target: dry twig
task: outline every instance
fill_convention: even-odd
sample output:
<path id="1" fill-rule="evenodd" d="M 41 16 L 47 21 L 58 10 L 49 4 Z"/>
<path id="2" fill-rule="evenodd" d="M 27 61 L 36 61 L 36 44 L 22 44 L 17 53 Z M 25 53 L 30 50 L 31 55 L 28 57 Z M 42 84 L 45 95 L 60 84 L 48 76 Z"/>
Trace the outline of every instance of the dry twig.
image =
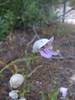
<path id="1" fill-rule="evenodd" d="M 38 69 L 43 67 L 44 66 L 40 65 L 39 66 L 33 69 L 32 72 L 31 71 L 28 75 L 28 77 L 31 77 Z"/>

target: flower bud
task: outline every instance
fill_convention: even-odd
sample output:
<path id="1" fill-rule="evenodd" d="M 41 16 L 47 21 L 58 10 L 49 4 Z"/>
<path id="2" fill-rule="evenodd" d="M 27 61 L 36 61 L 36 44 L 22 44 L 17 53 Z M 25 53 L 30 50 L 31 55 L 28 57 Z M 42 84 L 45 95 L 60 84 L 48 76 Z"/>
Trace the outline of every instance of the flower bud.
<path id="1" fill-rule="evenodd" d="M 18 99 L 18 93 L 17 95 L 18 91 L 19 90 L 11 90 L 13 91 L 9 92 L 9 97 L 12 99 Z"/>
<path id="2" fill-rule="evenodd" d="M 23 84 L 24 81 L 24 79 L 23 75 L 19 74 L 15 74 L 13 75 L 12 75 L 9 82 L 12 89 L 13 88 L 15 89 L 19 87 Z"/>

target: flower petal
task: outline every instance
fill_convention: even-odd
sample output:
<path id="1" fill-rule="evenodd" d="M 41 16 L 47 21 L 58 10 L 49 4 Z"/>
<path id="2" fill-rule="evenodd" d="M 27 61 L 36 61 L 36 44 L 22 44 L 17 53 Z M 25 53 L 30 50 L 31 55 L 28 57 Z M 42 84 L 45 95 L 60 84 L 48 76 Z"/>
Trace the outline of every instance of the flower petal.
<path id="1" fill-rule="evenodd" d="M 45 50 L 41 50 L 39 51 L 41 56 L 47 58 L 51 58 L 52 56 L 56 56 L 57 54 L 58 53 L 54 51 L 49 49 L 43 49 Z"/>
<path id="2" fill-rule="evenodd" d="M 43 47 L 47 49 L 51 49 L 52 51 L 53 47 L 52 44 L 54 40 L 54 36 L 49 39 L 49 40 Z"/>

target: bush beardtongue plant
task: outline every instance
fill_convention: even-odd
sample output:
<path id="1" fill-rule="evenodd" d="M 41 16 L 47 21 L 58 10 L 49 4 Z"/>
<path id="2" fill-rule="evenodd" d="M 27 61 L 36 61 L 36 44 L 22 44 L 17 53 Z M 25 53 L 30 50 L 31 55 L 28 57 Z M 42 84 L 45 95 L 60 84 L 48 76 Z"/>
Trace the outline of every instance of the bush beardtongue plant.
<path id="1" fill-rule="evenodd" d="M 27 53 L 28 52 L 25 52 L 26 58 L 27 59 L 23 58 L 25 59 L 20 59 L 12 62 L 12 64 L 13 64 L 19 61 L 25 61 L 26 65 L 26 69 L 25 67 L 23 71 L 23 77 L 22 75 L 18 73 L 13 75 L 10 79 L 10 84 L 11 88 L 15 88 L 16 89 L 21 86 L 25 79 L 26 81 L 28 78 L 29 72 L 33 70 L 29 70 L 31 69 L 30 66 L 30 65 L 32 61 L 33 60 L 37 57 L 32 55 L 34 55 L 33 53 L 30 57 Z M 45 58 L 50 58 L 48 59 L 52 58 L 53 55 L 57 56 L 56 55 L 58 54 L 54 54 L 57 52 L 53 50 L 53 46 L 52 45 L 54 38 L 55 37 L 52 37 L 48 40 L 49 39 L 45 39 L 48 41 L 44 41 L 46 42 L 46 45 L 43 41 L 44 44 L 41 43 L 42 46 L 41 47 L 41 48 L 38 49 L 37 47 L 37 52 L 40 53 L 41 56 Z M 21 89 L 20 96 L 21 97 L 26 97 L 24 96 L 28 95 L 29 91 L 30 93 L 30 89 L 31 87 L 29 86 L 31 85 L 26 82 L 26 85 L 25 83 Z M 13 89 L 9 92 L 9 96 L 13 99 L 14 97 L 15 99 L 18 98 L 19 94 L 18 96 L 18 91 L 17 90 L 13 91 Z M 51 100 L 56 100 L 58 91 L 56 92 L 55 90 L 55 92 L 52 96 L 50 95 L 50 99 Z M 42 93 L 41 94 L 42 98 L 41 96 L 40 100 L 47 100 L 45 99 L 47 96 L 48 94 L 48 97 L 49 95 L 48 93 L 47 95 L 45 95 Z M 38 43 L 36 43 L 33 49 L 38 46 L 36 44 Z M 7 68 L 11 65 L 10 63 L 8 67 L 7 65 L 6 68 Z M 42 55 L 40 51 L 44 52 L 43 53 Z M 50 50 L 50 52 L 46 51 L 46 50 Z M 6 69 L 4 68 L 1 72 Z M 42 48 L 43 45 L 45 47 L 43 48 Z M 27 73 L 26 71 L 27 69 Z M 19 80 L 19 84 L 18 82 Z M 44 95 L 45 96 L 46 96 L 45 98 Z M 45 53 L 44 51 L 45 50 Z"/>
<path id="2" fill-rule="evenodd" d="M 35 58 L 32 53 L 32 56 L 29 56 L 26 50 L 25 52 L 26 60 L 25 58 L 22 60 L 20 59 L 19 61 L 25 61 L 26 68 L 25 66 L 23 69 L 22 74 L 19 74 L 18 70 L 18 68 L 16 72 L 18 73 L 13 74 L 10 78 L 9 82 L 11 89 L 11 91 L 9 93 L 9 97 L 13 100 L 26 100 L 25 96 L 27 96 L 29 94 L 31 86 L 30 87 L 30 83 L 28 83 L 28 80 L 29 76 L 28 78 L 29 72 L 32 70 L 30 68 L 31 60 Z M 19 89 L 19 90 L 16 89 L 20 88 Z M 10 67 L 9 65 L 8 67 Z M 11 65 L 11 64 L 10 63 L 10 65 Z M 13 89 L 14 89 L 14 90 L 13 91 Z"/>
<path id="3" fill-rule="evenodd" d="M 42 57 L 50 59 L 51 58 L 54 56 L 59 56 L 57 55 L 61 56 L 60 51 L 59 50 L 55 51 L 54 52 L 52 44 L 54 40 L 54 37 L 51 37 L 49 40 L 47 39 L 46 38 L 37 40 L 33 45 L 33 51 L 32 49 L 33 53 L 40 53 L 40 54 Z M 66 100 L 67 92 L 68 92 L 68 88 L 62 87 L 61 86 L 59 90 L 55 90 L 51 93 L 48 93 L 46 94 L 42 92 L 40 92 L 41 95 L 40 100 L 48 100 L 46 99 L 53 100 L 57 100 L 58 98 L 59 93 L 61 93 L 61 98 L 60 96 L 61 100 Z"/>

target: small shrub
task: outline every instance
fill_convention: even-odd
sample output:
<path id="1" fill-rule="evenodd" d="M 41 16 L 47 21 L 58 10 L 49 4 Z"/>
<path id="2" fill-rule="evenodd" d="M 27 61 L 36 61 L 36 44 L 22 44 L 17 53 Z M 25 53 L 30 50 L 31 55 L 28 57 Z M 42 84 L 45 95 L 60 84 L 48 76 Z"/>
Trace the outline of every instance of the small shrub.
<path id="1" fill-rule="evenodd" d="M 15 18 L 12 12 L 8 11 L 4 16 L 0 16 L 0 40 L 3 40 L 4 38 L 10 30 L 12 30 L 15 20 Z"/>
<path id="2" fill-rule="evenodd" d="M 7 33 L 12 29 L 15 27 L 20 27 L 18 28 L 23 27 L 31 27 L 31 29 L 33 25 L 41 25 L 46 24 L 51 21 L 56 19 L 56 14 L 53 13 L 52 6 L 52 2 L 50 1 L 46 0 L 48 1 L 38 0 L 6 0 L 8 1 L 4 0 L 1 0 L 0 3 L 0 40 L 1 40 L 6 36 L 6 32 Z M 53 2 L 55 5 L 56 3 Z"/>

